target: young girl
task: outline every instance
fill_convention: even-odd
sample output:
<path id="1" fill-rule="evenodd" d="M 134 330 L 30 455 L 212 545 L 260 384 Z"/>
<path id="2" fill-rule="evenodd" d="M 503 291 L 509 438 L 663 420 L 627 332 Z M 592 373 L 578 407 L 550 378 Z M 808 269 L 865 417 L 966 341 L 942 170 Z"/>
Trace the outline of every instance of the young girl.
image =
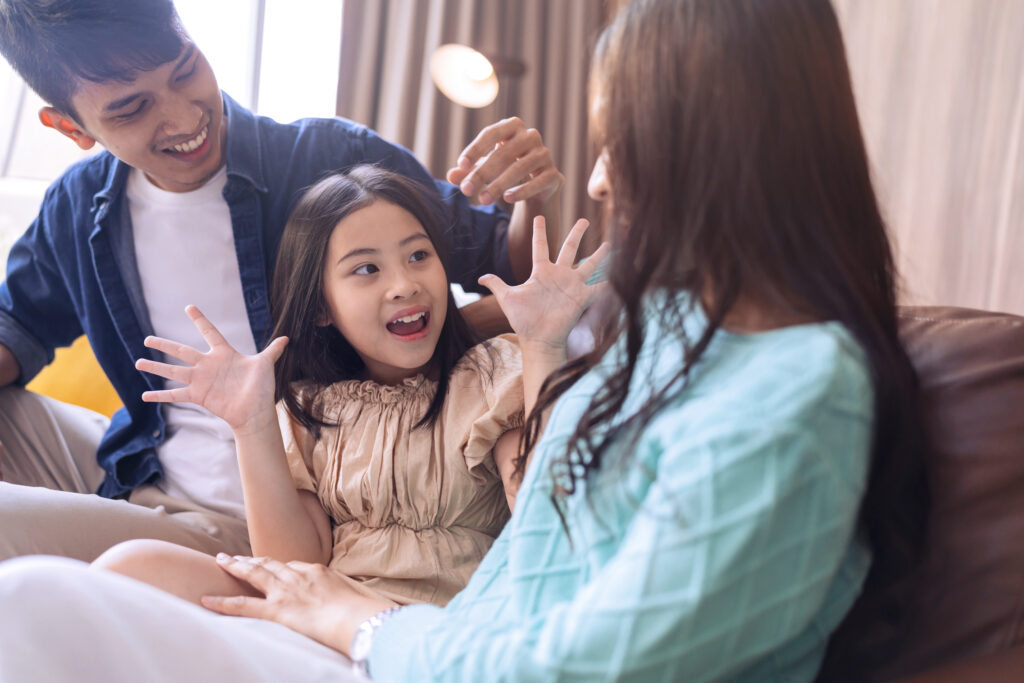
<path id="1" fill-rule="evenodd" d="M 366 165 L 320 181 L 301 198 L 283 234 L 273 286 L 274 340 L 256 356 L 240 355 L 194 306 L 186 310 L 211 348 L 206 353 L 162 338 L 148 338 L 145 344 L 184 364 L 139 360 L 136 367 L 181 385 L 144 394 L 144 400 L 190 402 L 203 406 L 228 423 L 236 440 L 253 554 L 328 565 L 358 589 L 397 603 L 429 602 L 443 605 L 463 587 L 510 515 L 497 462 L 510 472 L 524 410 L 519 351 L 511 336 L 472 346 L 473 335 L 453 304 L 440 246 L 443 205 L 405 177 Z M 95 565 L 137 578 L 192 601 L 209 592 L 255 593 L 218 568 L 211 556 L 159 541 L 131 541 L 112 548 Z"/>

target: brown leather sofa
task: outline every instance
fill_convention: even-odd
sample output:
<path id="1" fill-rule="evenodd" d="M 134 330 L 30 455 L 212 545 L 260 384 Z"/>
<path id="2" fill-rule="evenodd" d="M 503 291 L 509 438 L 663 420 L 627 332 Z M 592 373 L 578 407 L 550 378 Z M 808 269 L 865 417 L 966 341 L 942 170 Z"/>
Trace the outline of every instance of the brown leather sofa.
<path id="1" fill-rule="evenodd" d="M 924 565 L 914 594 L 911 632 L 898 658 L 876 679 L 904 683 L 1024 682 L 1024 317 L 951 307 L 908 307 L 901 310 L 901 334 L 920 379 L 924 419 L 931 440 L 928 467 L 932 499 Z"/>

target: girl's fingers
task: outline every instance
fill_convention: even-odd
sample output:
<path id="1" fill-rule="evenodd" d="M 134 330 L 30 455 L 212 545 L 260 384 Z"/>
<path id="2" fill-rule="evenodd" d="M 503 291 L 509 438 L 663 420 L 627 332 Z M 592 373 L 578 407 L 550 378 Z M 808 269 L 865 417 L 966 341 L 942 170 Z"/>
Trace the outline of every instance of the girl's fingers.
<path id="1" fill-rule="evenodd" d="M 190 380 L 191 368 L 183 366 L 158 362 L 148 359 L 138 359 L 135 364 L 136 369 L 170 380 L 184 384 L 188 384 Z"/>
<path id="2" fill-rule="evenodd" d="M 578 219 L 569 232 L 559 252 L 556 263 L 561 266 L 572 267 L 582 238 L 589 226 L 589 222 L 585 219 Z"/>
<path id="3" fill-rule="evenodd" d="M 538 216 L 534 218 L 533 227 L 532 249 L 533 251 L 533 263 L 535 267 L 540 264 L 550 263 L 550 259 L 546 231 L 546 221 L 544 216 Z"/>
<path id="4" fill-rule="evenodd" d="M 500 303 L 504 296 L 511 287 L 499 277 L 493 274 L 489 274 L 480 277 L 477 282 L 492 292 Z"/>
<path id="5" fill-rule="evenodd" d="M 186 387 L 176 388 L 177 389 L 165 390 L 147 391 L 143 393 L 141 397 L 144 402 L 190 402 L 190 398 Z"/>
<path id="6" fill-rule="evenodd" d="M 195 305 L 190 305 L 186 307 L 185 311 L 188 316 L 193 322 L 207 343 L 213 348 L 220 345 L 228 345 L 228 343 L 217 329 L 201 312 Z"/>
<path id="7" fill-rule="evenodd" d="M 289 337 L 277 337 L 259 354 L 268 356 L 272 363 L 276 363 L 280 358 L 289 341 Z"/>
<path id="8" fill-rule="evenodd" d="M 604 242 L 599 247 L 589 258 L 578 266 L 577 271 L 584 280 L 588 281 L 602 264 L 609 254 L 611 247 L 610 242 Z"/>
<path id="9" fill-rule="evenodd" d="M 202 355 L 199 351 L 187 345 L 176 342 L 159 337 L 153 336 L 147 336 L 144 341 L 145 346 L 159 351 L 167 355 L 182 361 L 190 365 L 194 365 Z"/>
<path id="10" fill-rule="evenodd" d="M 262 598 L 243 596 L 201 596 L 201 603 L 206 608 L 224 615 L 250 617 L 268 619 L 268 607 L 266 599 Z"/>

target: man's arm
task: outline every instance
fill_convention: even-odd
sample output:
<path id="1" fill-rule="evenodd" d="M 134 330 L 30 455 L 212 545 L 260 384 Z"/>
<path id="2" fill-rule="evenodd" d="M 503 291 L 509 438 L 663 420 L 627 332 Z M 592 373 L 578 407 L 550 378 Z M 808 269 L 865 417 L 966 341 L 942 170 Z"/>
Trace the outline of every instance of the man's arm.
<path id="1" fill-rule="evenodd" d="M 0 343 L 0 387 L 14 383 L 19 377 L 21 373 L 20 365 L 12 352 L 4 345 Z"/>

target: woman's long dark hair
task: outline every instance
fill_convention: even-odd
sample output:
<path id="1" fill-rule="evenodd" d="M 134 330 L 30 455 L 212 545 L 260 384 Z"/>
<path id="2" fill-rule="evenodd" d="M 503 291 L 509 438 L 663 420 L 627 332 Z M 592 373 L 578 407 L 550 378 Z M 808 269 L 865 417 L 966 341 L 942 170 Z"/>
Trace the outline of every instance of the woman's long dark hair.
<path id="1" fill-rule="evenodd" d="M 854 671 L 873 654 L 884 657 L 902 629 L 910 577 L 921 552 L 927 497 L 915 373 L 897 337 L 896 277 L 890 245 L 872 186 L 839 27 L 829 0 L 633 0 L 599 38 L 592 75 L 592 132 L 599 147 L 605 150 L 611 189 L 610 228 L 614 257 L 608 269 L 611 287 L 621 304 L 614 327 L 595 351 L 570 363 L 550 377 L 526 426 L 518 468 L 538 440 L 543 413 L 620 339 L 624 339 L 625 360 L 592 399 L 577 426 L 562 459 L 553 464 L 556 504 L 576 490 L 579 481 L 601 466 L 611 444 L 623 434 L 635 434 L 682 385 L 737 300 L 796 319 L 840 321 L 864 351 L 874 387 L 874 429 L 868 486 L 859 521 L 876 554 L 865 590 L 830 654 L 830 671 Z M 644 339 L 643 300 L 654 289 L 691 293 L 705 308 L 709 324 L 701 337 L 684 342 L 684 362 L 675 377 L 634 414 L 621 413 Z M 664 311 L 664 324 L 680 329 L 685 312 Z"/>
<path id="2" fill-rule="evenodd" d="M 314 405 L 315 392 L 302 391 L 302 387 L 322 388 L 339 381 L 363 378 L 365 365 L 356 351 L 334 326 L 316 324 L 328 309 L 322 286 L 329 239 L 338 223 L 351 214 L 378 201 L 387 202 L 405 209 L 424 227 L 447 273 L 449 269 L 444 230 L 450 223 L 448 207 L 433 192 L 405 176 L 372 166 L 363 165 L 324 178 L 307 190 L 294 209 L 284 230 L 275 267 L 271 296 L 274 329 L 270 337 L 287 336 L 291 339 L 275 369 L 276 397 L 300 423 L 316 435 L 325 424 Z M 449 374 L 462 355 L 478 340 L 460 313 L 449 289 L 446 315 L 431 362 L 438 375 L 438 387 L 427 411 L 416 426 L 431 424 L 439 414 L 447 392 Z"/>

